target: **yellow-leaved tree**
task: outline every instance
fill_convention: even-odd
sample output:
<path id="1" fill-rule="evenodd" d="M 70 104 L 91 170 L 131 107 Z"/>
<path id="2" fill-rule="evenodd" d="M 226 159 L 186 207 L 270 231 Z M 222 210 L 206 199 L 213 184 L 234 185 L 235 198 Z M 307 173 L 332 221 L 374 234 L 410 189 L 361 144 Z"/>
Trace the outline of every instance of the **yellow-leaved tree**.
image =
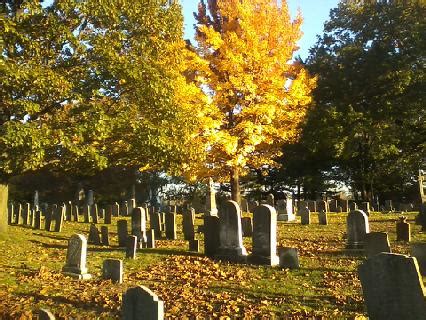
<path id="1" fill-rule="evenodd" d="M 204 168 L 204 176 L 211 176 L 220 181 L 230 181 L 232 200 L 240 202 L 240 194 L 239 177 L 247 173 L 250 168 L 265 168 L 277 165 L 273 159 L 280 155 L 281 144 L 297 139 L 298 133 L 298 126 L 305 116 L 307 107 L 311 101 L 311 92 L 315 85 L 315 81 L 300 64 L 292 61 L 293 55 L 298 48 L 296 43 L 301 36 L 300 28 L 302 21 L 300 14 L 295 20 L 291 20 L 286 0 L 206 0 L 201 0 L 198 9 L 196 31 L 197 49 L 200 57 L 207 62 L 207 67 L 199 70 L 198 78 L 203 81 L 204 89 L 211 97 L 211 109 L 210 116 L 217 125 L 217 129 L 204 134 L 208 138 L 207 159 Z"/>

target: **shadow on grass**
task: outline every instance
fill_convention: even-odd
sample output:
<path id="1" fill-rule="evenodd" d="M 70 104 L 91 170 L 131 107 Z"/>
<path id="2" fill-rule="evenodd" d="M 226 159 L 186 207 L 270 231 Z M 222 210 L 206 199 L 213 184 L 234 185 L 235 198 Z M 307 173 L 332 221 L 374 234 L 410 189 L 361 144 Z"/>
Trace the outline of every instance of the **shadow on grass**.
<path id="1" fill-rule="evenodd" d="M 63 249 L 67 249 L 67 245 L 55 244 L 50 244 L 46 243 L 36 240 L 30 240 L 30 242 L 35 244 L 40 245 L 45 248 L 50 248 Z"/>
<path id="2" fill-rule="evenodd" d="M 33 235 L 42 236 L 44 238 L 48 238 L 56 240 L 69 240 L 69 237 L 67 237 L 59 235 L 52 234 L 48 233 L 49 234 L 33 232 Z M 58 232 L 57 234 L 59 234 Z"/>
<path id="3" fill-rule="evenodd" d="M 175 255 L 188 256 L 192 256 L 203 257 L 204 255 L 205 254 L 185 250 L 171 249 L 158 249 L 160 248 L 150 249 L 145 248 L 143 249 L 139 249 L 138 252 L 145 254 L 149 253 L 153 254 L 164 255 Z"/>

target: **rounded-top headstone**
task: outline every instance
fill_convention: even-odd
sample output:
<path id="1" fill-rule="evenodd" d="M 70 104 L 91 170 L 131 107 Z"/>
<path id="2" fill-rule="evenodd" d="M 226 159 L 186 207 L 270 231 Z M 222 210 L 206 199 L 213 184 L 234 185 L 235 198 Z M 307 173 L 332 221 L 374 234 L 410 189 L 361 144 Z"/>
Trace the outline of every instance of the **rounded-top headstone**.
<path id="1" fill-rule="evenodd" d="M 369 223 L 367 215 L 361 210 L 353 210 L 348 213 L 347 219 L 347 249 L 362 249 L 364 244 L 365 235 L 370 232 L 369 229 Z"/>

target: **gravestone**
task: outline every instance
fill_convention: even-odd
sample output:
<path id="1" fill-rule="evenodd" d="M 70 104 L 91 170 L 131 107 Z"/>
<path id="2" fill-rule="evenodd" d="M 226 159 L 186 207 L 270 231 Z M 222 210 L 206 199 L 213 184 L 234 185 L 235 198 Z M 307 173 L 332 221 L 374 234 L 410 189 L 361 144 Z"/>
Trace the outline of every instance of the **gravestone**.
<path id="1" fill-rule="evenodd" d="M 79 222 L 79 207 L 77 205 L 73 205 L 72 208 L 72 213 L 73 221 L 75 222 Z"/>
<path id="2" fill-rule="evenodd" d="M 146 231 L 146 226 L 145 213 L 143 208 L 141 207 L 137 207 L 132 210 L 131 216 L 132 228 L 132 235 L 137 236 L 138 240 L 139 248 L 143 244 L 147 242 Z"/>
<path id="3" fill-rule="evenodd" d="M 68 221 L 72 221 L 72 204 L 69 200 L 65 205 L 65 220 Z"/>
<path id="4" fill-rule="evenodd" d="M 126 247 L 128 234 L 127 220 L 118 220 L 117 223 L 117 227 L 118 241 L 119 247 Z"/>
<path id="5" fill-rule="evenodd" d="M 248 207 L 250 213 L 251 211 L 251 214 L 258 205 L 259 207 L 259 202 L 257 201 L 250 201 L 248 203 Z"/>
<path id="6" fill-rule="evenodd" d="M 389 253 L 391 252 L 390 243 L 389 244 L 388 234 L 384 232 L 370 232 L 365 235 L 365 242 L 364 249 L 367 257 L 369 258 L 375 256 L 376 254 L 384 252 Z"/>
<path id="7" fill-rule="evenodd" d="M 194 224 L 195 226 L 195 210 L 192 208 L 188 209 L 190 210 L 185 210 L 185 211 L 182 216 L 182 225 L 184 237 L 185 240 L 190 240 L 194 239 L 195 235 Z"/>
<path id="8" fill-rule="evenodd" d="M 294 221 L 296 218 L 293 208 L 293 202 L 292 197 L 288 195 L 287 194 L 286 199 L 280 200 L 277 201 L 277 207 L 278 213 L 277 220 L 280 221 Z"/>
<path id="9" fill-rule="evenodd" d="M 216 255 L 217 258 L 229 261 L 238 262 L 242 262 L 246 261 L 247 252 L 243 244 L 242 238 L 241 215 L 239 205 L 235 201 L 229 200 L 224 203 L 219 215 L 219 232 L 220 246 Z"/>
<path id="10" fill-rule="evenodd" d="M 38 319 L 41 320 L 53 320 L 57 319 L 55 317 L 49 310 L 45 309 L 39 309 L 38 312 Z"/>
<path id="11" fill-rule="evenodd" d="M 347 219 L 347 244 L 346 249 L 363 249 L 365 237 L 366 234 L 369 233 L 369 223 L 367 215 L 363 211 L 359 210 L 353 210 L 348 213 Z"/>
<path id="12" fill-rule="evenodd" d="M 410 245 L 411 251 L 411 255 L 416 258 L 419 266 L 419 268 L 421 275 L 426 276 L 426 243 L 413 243 Z"/>
<path id="13" fill-rule="evenodd" d="M 242 217 L 241 220 L 242 227 L 243 237 L 251 237 L 253 233 L 253 227 L 252 218 L 250 217 Z"/>
<path id="14" fill-rule="evenodd" d="M 98 223 L 98 217 L 99 217 L 98 213 L 98 209 L 97 204 L 93 204 L 90 208 L 90 215 L 92 219 L 92 222 L 96 224 Z"/>
<path id="15" fill-rule="evenodd" d="M 74 234 L 69 238 L 68 245 L 66 263 L 62 270 L 64 274 L 75 278 L 82 279 L 90 279 L 91 275 L 87 273 L 86 263 L 87 255 L 87 240 L 83 235 L 79 234 Z"/>
<path id="16" fill-rule="evenodd" d="M 150 227 L 155 233 L 155 237 L 159 239 L 161 238 L 161 224 L 160 213 L 154 208 L 150 214 Z"/>
<path id="17" fill-rule="evenodd" d="M 320 211 L 328 212 L 330 211 L 328 207 L 328 202 L 323 200 L 319 200 L 321 201 L 317 201 L 317 212 L 322 212 Z"/>
<path id="18" fill-rule="evenodd" d="M 147 248 L 155 248 L 155 230 L 152 229 L 148 231 L 147 238 Z"/>
<path id="19" fill-rule="evenodd" d="M 62 224 L 64 220 L 64 207 L 57 207 L 55 211 L 55 227 L 54 231 L 57 232 L 61 232 L 62 228 Z"/>
<path id="20" fill-rule="evenodd" d="M 109 231 L 107 226 L 101 226 L 101 244 L 107 246 L 111 245 L 110 244 L 109 239 Z"/>
<path id="21" fill-rule="evenodd" d="M 91 207 L 89 205 L 85 205 L 83 209 L 84 223 L 90 223 L 90 217 Z"/>
<path id="22" fill-rule="evenodd" d="M 90 226 L 88 239 L 88 243 L 90 244 L 99 245 L 101 244 L 100 233 L 95 224 L 92 223 Z"/>
<path id="23" fill-rule="evenodd" d="M 250 262 L 258 264 L 263 264 L 271 266 L 277 265 L 279 261 L 276 248 L 277 242 L 276 238 L 277 228 L 277 214 L 274 207 L 267 205 L 260 205 L 254 210 L 253 217 L 253 234 L 252 238 L 253 248 L 252 253 L 249 258 Z"/>
<path id="24" fill-rule="evenodd" d="M 393 204 L 392 205 L 392 200 L 385 200 L 385 205 L 384 207 L 385 211 L 390 212 L 394 211 Z"/>
<path id="25" fill-rule="evenodd" d="M 198 252 L 199 252 L 199 240 L 194 239 L 190 239 L 192 240 L 189 240 L 189 251 Z"/>
<path id="26" fill-rule="evenodd" d="M 307 201 L 308 205 L 308 207 L 309 211 L 314 212 L 318 212 L 317 209 L 317 202 L 315 201 Z"/>
<path id="27" fill-rule="evenodd" d="M 102 276 L 102 278 L 106 280 L 110 280 L 113 282 L 121 284 L 123 281 L 123 261 L 118 259 L 107 259 L 103 261 Z"/>
<path id="28" fill-rule="evenodd" d="M 88 190 L 87 195 L 85 199 L 88 206 L 92 206 L 95 202 L 94 201 L 94 191 L 92 190 Z"/>
<path id="29" fill-rule="evenodd" d="M 349 211 L 353 211 L 358 209 L 356 202 L 350 202 L 349 205 Z"/>
<path id="30" fill-rule="evenodd" d="M 306 207 L 304 208 L 302 208 L 299 210 L 301 218 L 301 224 L 304 225 L 309 225 L 311 221 L 311 214 L 308 208 Z"/>
<path id="31" fill-rule="evenodd" d="M 341 212 L 348 212 L 349 210 L 349 204 L 348 200 L 342 199 L 340 199 L 339 202 L 340 202 Z"/>
<path id="32" fill-rule="evenodd" d="M 266 203 L 271 206 L 274 207 L 275 207 L 275 198 L 273 194 L 268 194 L 267 196 Z"/>
<path id="33" fill-rule="evenodd" d="M 15 212 L 13 203 L 9 203 L 8 208 L 8 225 L 12 225 L 14 223 L 15 219 L 14 220 Z"/>
<path id="34" fill-rule="evenodd" d="M 39 230 L 41 229 L 41 223 L 42 219 L 41 215 L 41 211 L 37 210 L 35 213 L 35 218 L 34 229 Z"/>
<path id="35" fill-rule="evenodd" d="M 21 225 L 22 225 L 24 221 L 23 216 L 23 209 L 21 204 L 19 203 L 18 202 L 17 207 L 16 220 L 16 224 Z"/>
<path id="36" fill-rule="evenodd" d="M 56 210 L 56 206 L 53 206 L 47 210 L 45 214 L 45 230 L 50 232 L 51 230 L 52 232 L 52 220 L 54 216 L 54 210 Z"/>
<path id="37" fill-rule="evenodd" d="M 137 236 L 133 236 L 133 235 L 127 237 L 126 248 L 126 258 L 135 259 L 136 257 L 136 250 L 137 248 L 138 240 Z"/>
<path id="38" fill-rule="evenodd" d="M 368 202 L 362 202 L 360 208 L 361 210 L 367 214 L 367 216 L 369 216 L 371 211 L 370 207 L 370 203 Z"/>
<path id="39" fill-rule="evenodd" d="M 244 212 L 250 212 L 249 207 L 248 201 L 244 198 L 242 198 L 241 201 L 241 211 Z"/>
<path id="40" fill-rule="evenodd" d="M 166 239 L 171 240 L 175 240 L 177 239 L 176 220 L 176 213 L 174 212 L 169 212 L 165 214 L 165 229 Z"/>
<path id="41" fill-rule="evenodd" d="M 337 212 L 338 202 L 336 199 L 332 199 L 328 201 L 328 205 L 330 213 L 331 212 Z"/>
<path id="42" fill-rule="evenodd" d="M 112 214 L 114 217 L 118 217 L 120 212 L 120 207 L 118 203 L 116 201 L 112 206 Z"/>
<path id="43" fill-rule="evenodd" d="M 128 216 L 128 212 L 129 212 L 128 208 L 128 204 L 127 201 L 124 201 L 122 205 L 120 207 L 120 215 L 123 216 Z"/>
<path id="44" fill-rule="evenodd" d="M 358 267 L 358 271 L 368 315 L 370 319 L 403 320 L 417 320 L 426 318 L 426 305 L 422 280 L 420 276 L 416 259 L 405 255 L 386 253 L 381 253 L 368 259 Z"/>
<path id="45" fill-rule="evenodd" d="M 26 225 L 30 225 L 30 219 L 31 207 L 30 203 L 25 203 L 23 207 L 23 224 Z"/>
<path id="46" fill-rule="evenodd" d="M 218 212 L 216 204 L 216 192 L 214 188 L 213 178 L 209 178 L 209 181 L 207 194 L 206 201 L 205 216 L 217 216 Z"/>
<path id="47" fill-rule="evenodd" d="M 204 224 L 203 228 L 204 236 L 204 249 L 205 255 L 209 257 L 213 257 L 217 252 L 219 248 L 220 244 L 219 230 L 220 228 L 219 217 L 215 216 L 204 216 Z"/>
<path id="48" fill-rule="evenodd" d="M 106 211 L 105 210 L 104 223 L 107 224 L 111 224 L 112 222 L 112 205 L 108 205 Z"/>
<path id="49" fill-rule="evenodd" d="M 400 221 L 396 223 L 396 227 L 397 241 L 403 241 L 410 242 L 411 240 L 411 231 L 410 224 L 405 220 L 408 218 L 404 217 L 400 217 L 399 220 Z"/>
<path id="50" fill-rule="evenodd" d="M 296 248 L 286 247 L 281 247 L 283 248 L 278 248 L 279 264 L 281 268 L 295 269 L 299 269 L 300 266 L 299 261 L 298 255 L 298 251 Z"/>
<path id="51" fill-rule="evenodd" d="M 318 213 L 318 219 L 319 225 L 328 225 L 328 216 L 326 212 L 322 211 Z"/>
<path id="52" fill-rule="evenodd" d="M 164 303 L 150 290 L 144 286 L 139 286 L 132 288 L 128 289 L 123 296 L 122 310 L 123 320 L 157 320 L 164 319 Z"/>

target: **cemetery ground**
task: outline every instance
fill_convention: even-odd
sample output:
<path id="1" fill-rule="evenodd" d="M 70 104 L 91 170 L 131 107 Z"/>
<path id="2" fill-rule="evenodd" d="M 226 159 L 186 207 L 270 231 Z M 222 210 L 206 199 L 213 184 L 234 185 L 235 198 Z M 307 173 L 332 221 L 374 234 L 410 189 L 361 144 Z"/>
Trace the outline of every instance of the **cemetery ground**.
<path id="1" fill-rule="evenodd" d="M 298 248 L 301 269 L 294 270 L 220 262 L 204 257 L 202 253 L 188 252 L 188 241 L 183 240 L 181 215 L 178 215 L 178 240 L 156 240 L 156 249 L 139 249 L 135 260 L 125 258 L 125 248 L 118 248 L 116 221 L 124 217 L 114 217 L 112 225 L 108 225 L 110 236 L 110 246 L 89 245 L 87 260 L 88 272 L 93 275 L 91 280 L 76 280 L 62 274 L 61 270 L 65 263 L 68 239 L 74 232 L 88 236 L 89 224 L 65 221 L 61 233 L 37 230 L 22 226 L 10 226 L 9 235 L 0 237 L 0 319 L 35 319 L 39 307 L 49 309 L 59 319 L 119 319 L 122 295 L 127 289 L 136 285 L 146 285 L 165 302 L 165 317 L 171 319 L 193 318 L 246 317 L 285 318 L 298 319 L 353 318 L 366 316 L 361 287 L 357 272 L 358 265 L 366 258 L 362 255 L 345 251 L 346 214 L 329 213 L 329 225 L 318 225 L 318 215 L 314 214 L 310 225 L 301 225 L 299 216 L 296 222 L 278 222 L 278 246 Z M 388 232 L 393 253 L 410 254 L 409 243 L 396 242 L 395 224 L 400 214 L 370 213 L 370 231 Z M 108 258 L 124 259 L 124 282 L 116 285 L 109 280 L 102 280 L 102 261 Z M 415 213 L 407 213 L 412 230 L 412 242 L 426 241 L 426 233 L 420 233 L 420 226 L 414 224 Z M 246 249 L 251 252 L 251 238 L 244 237 Z M 202 225 L 201 215 L 197 215 L 196 224 Z M 202 240 L 201 232 L 197 238 Z"/>

